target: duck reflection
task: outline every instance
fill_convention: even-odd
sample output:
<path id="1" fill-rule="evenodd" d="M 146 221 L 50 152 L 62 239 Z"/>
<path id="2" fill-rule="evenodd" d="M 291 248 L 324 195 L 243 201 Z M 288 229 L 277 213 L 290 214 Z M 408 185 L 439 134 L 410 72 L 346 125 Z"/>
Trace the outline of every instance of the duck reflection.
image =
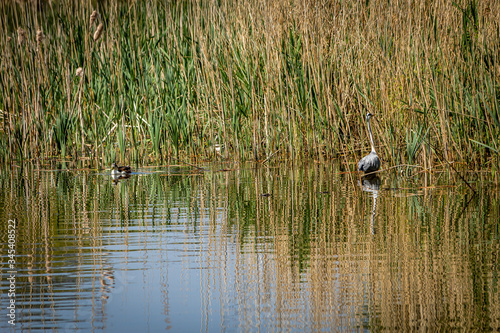
<path id="1" fill-rule="evenodd" d="M 376 212 L 377 201 L 378 195 L 379 189 L 380 191 L 381 179 L 376 175 L 368 175 L 370 176 L 365 176 L 361 178 L 360 183 L 362 190 L 371 193 L 373 200 L 371 220 L 370 226 L 371 234 L 375 234 L 374 220 Z"/>

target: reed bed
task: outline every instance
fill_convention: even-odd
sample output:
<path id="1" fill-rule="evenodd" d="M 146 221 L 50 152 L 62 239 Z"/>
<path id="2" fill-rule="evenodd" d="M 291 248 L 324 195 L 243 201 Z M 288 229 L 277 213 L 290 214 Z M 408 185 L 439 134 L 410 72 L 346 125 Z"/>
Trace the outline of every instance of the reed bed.
<path id="1" fill-rule="evenodd" d="M 382 1 L 185 1 L 167 2 L 153 0 L 140 2 L 1 1 L 0 46 L 0 160 L 5 162 L 46 159 L 87 159 L 107 164 L 115 160 L 140 164 L 157 163 L 174 157 L 192 161 L 220 158 L 239 160 L 255 160 L 311 158 L 320 160 L 338 158 L 351 170 L 369 147 L 364 118 L 367 111 L 377 115 L 373 125 L 376 144 L 384 168 L 404 164 L 430 169 L 457 163 L 469 169 L 498 170 L 500 145 L 500 61 L 500 4 L 496 1 L 438 1 L 426 2 Z M 225 145 L 223 150 L 214 149 L 218 145 Z"/>

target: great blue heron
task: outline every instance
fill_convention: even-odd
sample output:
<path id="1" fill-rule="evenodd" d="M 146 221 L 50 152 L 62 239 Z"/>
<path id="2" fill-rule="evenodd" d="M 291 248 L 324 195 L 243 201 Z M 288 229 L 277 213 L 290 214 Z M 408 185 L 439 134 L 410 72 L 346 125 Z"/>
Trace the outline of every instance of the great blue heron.
<path id="1" fill-rule="evenodd" d="M 377 171 L 380 167 L 380 161 L 375 150 L 374 142 L 370 124 L 370 119 L 373 115 L 369 112 L 366 117 L 367 124 L 371 146 L 371 152 L 366 156 L 361 159 L 358 164 L 358 171 L 362 171 L 366 173 Z"/>
<path id="2" fill-rule="evenodd" d="M 130 166 L 119 166 L 115 163 L 113 163 L 111 168 L 112 168 L 111 174 L 114 175 L 125 175 L 131 173 L 131 169 Z"/>

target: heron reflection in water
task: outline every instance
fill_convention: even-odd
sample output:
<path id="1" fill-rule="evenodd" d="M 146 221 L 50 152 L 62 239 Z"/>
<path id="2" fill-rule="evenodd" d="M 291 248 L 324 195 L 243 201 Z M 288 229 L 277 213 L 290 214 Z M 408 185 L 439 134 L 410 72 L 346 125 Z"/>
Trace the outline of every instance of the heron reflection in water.
<path id="1" fill-rule="evenodd" d="M 360 186 L 363 191 L 370 193 L 373 199 L 372 211 L 371 220 L 370 226 L 371 234 L 375 234 L 374 217 L 375 219 L 378 194 L 379 190 L 380 190 L 381 180 L 378 176 L 374 175 L 369 175 L 361 178 L 360 181 Z"/>

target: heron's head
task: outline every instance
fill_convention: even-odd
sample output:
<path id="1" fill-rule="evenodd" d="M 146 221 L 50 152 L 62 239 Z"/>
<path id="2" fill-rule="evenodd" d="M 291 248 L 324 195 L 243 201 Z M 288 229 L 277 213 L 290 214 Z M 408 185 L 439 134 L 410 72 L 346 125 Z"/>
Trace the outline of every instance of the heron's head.
<path id="1" fill-rule="evenodd" d="M 368 120 L 375 115 L 371 114 L 372 113 L 367 113 L 367 117 L 366 115 L 367 120 Z"/>

